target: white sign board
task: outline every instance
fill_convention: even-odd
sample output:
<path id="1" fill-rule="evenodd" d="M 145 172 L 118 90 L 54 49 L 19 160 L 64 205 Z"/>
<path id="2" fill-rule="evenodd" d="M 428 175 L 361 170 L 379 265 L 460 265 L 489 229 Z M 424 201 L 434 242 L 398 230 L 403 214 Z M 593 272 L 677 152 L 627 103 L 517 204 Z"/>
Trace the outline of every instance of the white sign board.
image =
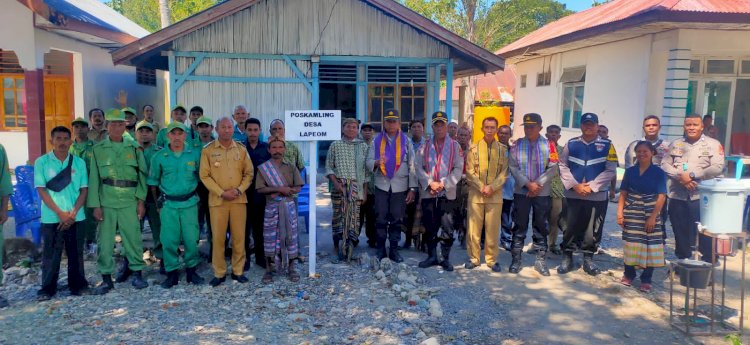
<path id="1" fill-rule="evenodd" d="M 285 139 L 291 141 L 332 141 L 341 139 L 341 110 L 293 110 L 285 112 Z"/>

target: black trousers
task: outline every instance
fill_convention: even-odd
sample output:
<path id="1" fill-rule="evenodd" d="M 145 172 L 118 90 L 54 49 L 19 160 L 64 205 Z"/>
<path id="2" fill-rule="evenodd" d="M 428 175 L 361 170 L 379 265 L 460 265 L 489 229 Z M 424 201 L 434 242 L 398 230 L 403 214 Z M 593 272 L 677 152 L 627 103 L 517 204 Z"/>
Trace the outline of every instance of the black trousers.
<path id="1" fill-rule="evenodd" d="M 444 247 L 448 247 L 452 246 L 454 239 L 452 235 L 453 233 L 452 229 L 444 229 L 451 234 L 450 238 L 441 238 L 437 235 L 442 224 L 442 220 L 445 214 L 450 212 L 450 208 L 453 201 L 443 197 L 437 198 L 426 198 L 421 200 L 422 213 L 421 224 L 425 227 L 424 240 L 428 248 L 435 249 L 439 241 Z"/>
<path id="2" fill-rule="evenodd" d="M 669 199 L 669 216 L 672 224 L 675 241 L 675 253 L 679 260 L 692 257 L 692 251 L 695 246 L 697 231 L 697 223 L 700 219 L 700 204 L 699 200 L 689 201 L 673 199 Z M 710 237 L 701 234 L 699 240 L 698 248 L 702 256 L 702 260 L 708 262 L 713 262 L 712 242 Z"/>
<path id="3" fill-rule="evenodd" d="M 406 207 L 406 191 L 397 193 L 375 189 L 375 213 L 376 221 L 377 243 L 378 247 L 385 247 L 385 243 L 388 238 L 390 242 L 391 247 L 395 249 L 398 245 L 400 238 L 404 215 Z"/>
<path id="4" fill-rule="evenodd" d="M 593 201 L 567 198 L 567 210 L 566 219 L 567 227 L 564 233 L 563 240 L 560 247 L 567 252 L 574 252 L 577 248 L 586 254 L 595 254 L 602 239 L 603 228 L 607 210 L 608 200 L 598 201 Z"/>
<path id="5" fill-rule="evenodd" d="M 365 203 L 361 205 L 360 210 L 360 228 L 364 226 L 368 244 L 375 245 L 377 242 L 377 235 L 375 223 L 376 223 L 375 216 L 375 211 L 374 207 L 375 203 L 375 199 L 374 194 L 368 194 L 367 199 Z"/>
<path id="6" fill-rule="evenodd" d="M 530 198 L 522 194 L 514 194 L 513 205 L 514 203 L 513 214 L 514 224 L 512 229 L 513 237 L 512 250 L 522 250 L 528 229 L 530 210 L 532 215 L 532 224 L 533 232 L 532 236 L 534 247 L 538 252 L 543 253 L 547 251 L 547 240 L 549 233 L 549 229 L 547 223 L 551 207 L 551 196 L 539 196 Z"/>
<path id="7" fill-rule="evenodd" d="M 501 224 L 500 241 L 501 245 L 507 245 L 509 248 L 512 244 L 513 240 L 513 232 L 512 230 L 514 226 L 513 221 L 513 212 L 514 200 L 510 200 L 504 199 L 502 205 Z"/>
<path id="8" fill-rule="evenodd" d="M 208 201 L 209 197 L 209 193 L 207 189 L 203 183 L 199 182 L 195 192 L 199 195 L 198 213 L 198 217 L 199 229 L 203 229 L 204 225 L 205 225 L 207 232 L 209 241 L 211 238 L 211 231 L 209 205 Z"/>
<path id="9" fill-rule="evenodd" d="M 42 224 L 41 228 L 43 241 L 42 262 L 42 285 L 39 294 L 43 293 L 51 296 L 56 294 L 62 254 L 64 250 L 68 259 L 68 264 L 67 264 L 69 288 L 71 292 L 77 292 L 86 287 L 87 283 L 80 269 L 81 258 L 79 256 L 77 240 L 78 235 L 77 230 L 81 222 L 75 222 L 68 230 L 61 231 L 57 229 L 59 223 L 51 224 Z"/>
<path id="10" fill-rule="evenodd" d="M 255 255 L 255 263 L 261 266 L 265 266 L 265 260 L 263 244 L 264 243 L 263 234 L 264 215 L 266 204 L 265 195 L 256 196 L 253 190 L 253 195 L 249 199 L 248 205 L 246 235 L 246 243 L 248 243 L 248 239 L 251 235 L 255 245 L 253 250 Z M 246 254 L 250 255 L 250 248 L 246 248 Z"/>

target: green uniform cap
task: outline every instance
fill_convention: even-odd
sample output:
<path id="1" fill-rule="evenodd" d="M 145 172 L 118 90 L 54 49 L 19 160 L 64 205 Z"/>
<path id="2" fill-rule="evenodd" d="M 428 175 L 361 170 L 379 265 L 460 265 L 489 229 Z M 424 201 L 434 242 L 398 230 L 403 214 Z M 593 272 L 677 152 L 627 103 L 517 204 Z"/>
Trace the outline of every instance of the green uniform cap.
<path id="1" fill-rule="evenodd" d="M 85 118 L 79 117 L 77 118 L 76 118 L 72 121 L 71 125 L 76 125 L 74 124 L 78 123 L 82 124 L 88 127 L 89 125 L 89 123 Z"/>
<path id="2" fill-rule="evenodd" d="M 136 130 L 137 131 L 142 128 L 148 128 L 152 130 L 153 132 L 154 128 L 153 125 L 147 121 L 146 120 L 142 120 L 137 123 L 135 128 Z"/>
<path id="3" fill-rule="evenodd" d="M 136 110 L 130 107 L 126 107 L 120 110 L 123 112 L 129 112 L 135 115 L 137 115 L 137 114 Z"/>
<path id="4" fill-rule="evenodd" d="M 212 125 L 212 123 L 211 119 L 205 116 L 202 116 L 196 120 L 196 126 L 201 124 L 205 124 Z"/>
<path id="5" fill-rule="evenodd" d="M 108 109 L 105 113 L 105 120 L 111 122 L 124 122 L 125 120 L 125 115 L 121 110 L 117 109 Z"/>
<path id="6" fill-rule="evenodd" d="M 170 123 L 167 128 L 167 133 L 168 133 L 175 129 L 180 129 L 186 132 L 188 131 L 188 127 L 184 124 L 176 121 L 174 121 Z"/>
<path id="7" fill-rule="evenodd" d="M 177 109 L 182 109 L 183 112 L 187 113 L 187 112 L 186 108 L 182 105 L 181 104 L 177 104 L 176 106 L 171 109 L 171 111 L 173 111 Z"/>

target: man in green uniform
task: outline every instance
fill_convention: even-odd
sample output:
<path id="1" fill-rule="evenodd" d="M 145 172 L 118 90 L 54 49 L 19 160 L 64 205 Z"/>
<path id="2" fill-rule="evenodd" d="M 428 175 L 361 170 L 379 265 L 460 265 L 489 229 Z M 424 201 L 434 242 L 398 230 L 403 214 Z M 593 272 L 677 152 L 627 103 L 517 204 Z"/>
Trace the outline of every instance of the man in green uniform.
<path id="1" fill-rule="evenodd" d="M 153 255 L 160 260 L 160 273 L 165 274 L 162 252 L 162 244 L 160 240 L 161 226 L 160 217 L 157 208 L 157 200 L 159 196 L 158 191 L 155 193 L 149 188 L 145 202 L 146 214 L 151 229 L 153 245 L 152 250 Z M 142 147 L 147 168 L 147 175 L 150 170 L 150 164 L 155 154 L 163 148 L 154 143 L 154 135 L 153 124 L 143 120 L 136 124 L 136 137 L 138 144 Z M 141 229 L 143 229 L 144 220 L 141 220 Z"/>
<path id="2" fill-rule="evenodd" d="M 111 109 L 104 114 L 108 123 L 108 137 L 94 146 L 92 155 L 87 206 L 94 208 L 93 215 L 101 224 L 98 240 L 98 268 L 103 280 L 97 288 L 96 294 L 104 294 L 114 288 L 111 276 L 114 269 L 113 251 L 115 236 L 115 230 L 119 228 L 125 256 L 129 263 L 129 268 L 133 276 L 132 284 L 137 290 L 149 286 L 142 278 L 141 271 L 145 265 L 142 258 L 143 248 L 139 224 L 139 219 L 143 218 L 145 211 L 144 203 L 146 196 L 146 174 L 147 168 L 142 150 L 135 141 L 124 140 L 125 118 L 121 110 Z"/>
<path id="3" fill-rule="evenodd" d="M 75 137 L 69 149 L 69 153 L 84 160 L 86 166 L 87 172 L 90 171 L 90 164 L 93 147 L 95 143 L 88 138 L 89 128 L 89 124 L 87 120 L 79 117 L 73 120 L 72 124 L 74 137 Z M 96 229 L 97 225 L 93 215 L 93 210 L 89 208 L 84 208 L 85 219 L 79 223 L 77 229 L 78 252 L 80 260 L 80 271 L 84 272 L 83 268 L 84 264 L 84 248 L 93 244 L 96 238 Z"/>
<path id="4" fill-rule="evenodd" d="M 185 123 L 187 116 L 187 111 L 185 107 L 178 104 L 171 110 L 171 118 L 173 122 Z M 167 133 L 166 128 L 163 128 L 158 132 L 157 137 L 156 144 L 164 148 L 169 142 L 167 137 Z"/>
<path id="5" fill-rule="evenodd" d="M 186 278 L 188 283 L 199 284 L 203 283 L 203 278 L 196 273 L 196 268 L 200 261 L 197 245 L 199 240 L 198 213 L 198 197 L 196 190 L 199 181 L 198 170 L 200 159 L 200 150 L 196 150 L 186 145 L 187 126 L 179 122 L 171 122 L 167 128 L 167 133 L 170 143 L 168 149 L 164 149 L 154 156 L 151 165 L 148 183 L 154 194 L 157 188 L 163 192 L 164 204 L 160 211 L 161 220 L 164 225 L 164 230 L 161 234 L 165 266 L 167 277 L 161 286 L 168 289 L 178 284 L 180 263 L 178 251 L 180 242 L 184 242 L 184 260 L 186 268 Z"/>
<path id="6" fill-rule="evenodd" d="M 4 148 L 0 143 L 0 284 L 2 284 L 3 277 L 2 266 L 3 262 L 2 253 L 4 253 L 3 242 L 4 244 L 3 227 L 4 224 L 8 218 L 7 214 L 10 195 L 13 193 L 13 188 L 10 175 L 8 159 Z M 0 309 L 9 306 L 8 302 L 4 297 L 0 296 Z"/>
<path id="7" fill-rule="evenodd" d="M 138 121 L 136 110 L 130 107 L 126 107 L 120 110 L 125 114 L 126 131 L 131 138 L 135 140 L 136 125 Z"/>

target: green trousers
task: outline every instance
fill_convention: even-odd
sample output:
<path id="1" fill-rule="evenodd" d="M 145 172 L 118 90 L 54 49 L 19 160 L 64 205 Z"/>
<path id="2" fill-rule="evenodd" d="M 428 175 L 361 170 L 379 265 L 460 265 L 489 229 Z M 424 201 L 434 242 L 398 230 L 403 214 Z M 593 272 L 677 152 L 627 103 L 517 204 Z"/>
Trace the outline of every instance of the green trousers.
<path id="1" fill-rule="evenodd" d="M 145 265 L 143 258 L 143 248 L 139 220 L 137 215 L 136 204 L 132 204 L 134 205 L 122 208 L 112 208 L 102 207 L 103 215 L 104 219 L 101 223 L 97 239 L 98 247 L 98 258 L 97 262 L 98 268 L 100 274 L 112 274 L 114 270 L 113 250 L 115 242 L 115 233 L 118 228 L 122 239 L 124 254 L 128 261 L 130 270 L 135 271 L 141 271 Z"/>
<path id="2" fill-rule="evenodd" d="M 164 226 L 161 232 L 161 242 L 163 246 L 163 259 L 166 272 L 170 272 L 180 269 L 178 250 L 181 240 L 184 244 L 184 258 L 185 266 L 189 268 L 195 267 L 200 263 L 200 259 L 198 249 L 198 244 L 200 233 L 198 222 L 198 204 L 183 208 L 177 208 L 166 205 L 161 209 L 161 220 Z"/>
<path id="3" fill-rule="evenodd" d="M 78 223 L 77 230 L 77 245 L 81 264 L 83 265 L 84 259 L 83 251 L 86 243 L 96 241 L 96 229 L 98 225 L 93 216 L 93 208 L 84 208 L 86 219 Z"/>
<path id="4" fill-rule="evenodd" d="M 163 252 L 161 238 L 161 219 L 156 204 L 152 203 L 145 203 L 146 213 L 146 217 L 143 219 L 147 218 L 151 229 L 153 241 L 153 247 L 152 249 L 153 253 L 157 258 L 162 259 L 163 257 Z M 144 221 L 142 219 L 141 224 L 141 230 L 143 227 Z"/>

